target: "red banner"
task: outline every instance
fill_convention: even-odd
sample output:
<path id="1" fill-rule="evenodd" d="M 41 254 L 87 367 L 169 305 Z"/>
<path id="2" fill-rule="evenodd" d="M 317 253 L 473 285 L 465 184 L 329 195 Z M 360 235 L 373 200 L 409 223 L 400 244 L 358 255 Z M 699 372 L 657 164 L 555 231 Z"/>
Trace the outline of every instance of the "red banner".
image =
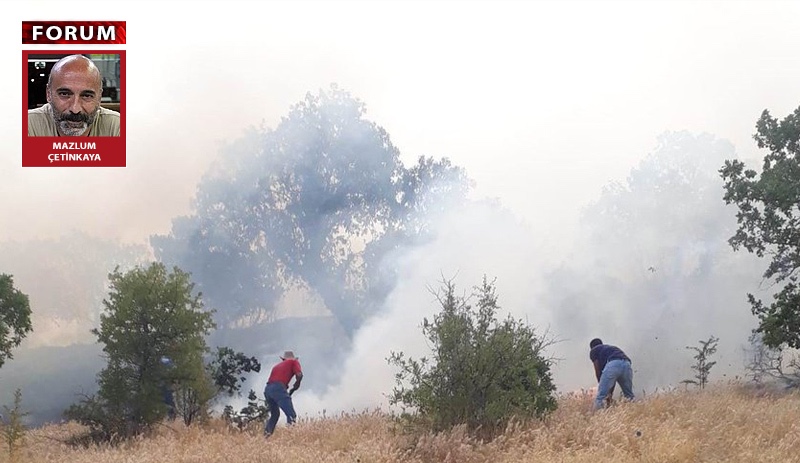
<path id="1" fill-rule="evenodd" d="M 124 137 L 25 137 L 23 150 L 22 167 L 126 167 L 126 143 Z"/>
<path id="2" fill-rule="evenodd" d="M 22 44 L 126 44 L 126 21 L 22 21 Z"/>

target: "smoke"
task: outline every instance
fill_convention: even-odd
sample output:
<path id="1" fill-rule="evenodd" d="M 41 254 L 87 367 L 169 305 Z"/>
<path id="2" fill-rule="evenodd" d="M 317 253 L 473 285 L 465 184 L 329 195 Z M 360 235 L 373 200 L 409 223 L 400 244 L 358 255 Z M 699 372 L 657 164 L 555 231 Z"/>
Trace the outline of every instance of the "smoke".
<path id="1" fill-rule="evenodd" d="M 394 384 L 394 371 L 386 361 L 392 351 L 404 353 L 417 358 L 430 355 L 420 328 L 424 317 L 430 319 L 441 309 L 434 294 L 443 280 L 453 280 L 458 290 L 469 296 L 485 275 L 490 280 L 496 279 L 501 308 L 500 318 L 510 315 L 524 320 L 539 328 L 538 332 L 543 335 L 552 321 L 552 314 L 544 307 L 537 305 L 535 301 L 541 288 L 540 276 L 548 264 L 532 235 L 532 231 L 494 201 L 476 201 L 463 205 L 446 205 L 437 209 L 447 211 L 430 218 L 435 237 L 423 245 L 403 247 L 384 257 L 383 265 L 395 268 L 397 279 L 394 288 L 383 303 L 380 311 L 359 328 L 354 337 L 351 351 L 340 371 L 338 382 L 323 392 L 299 393 L 294 396 L 297 406 L 306 413 L 333 413 L 387 406 L 386 398 Z M 315 372 L 308 370 L 306 374 L 312 378 Z"/>
<path id="2" fill-rule="evenodd" d="M 329 313 L 319 294 L 290 291 L 274 299 L 274 319 L 257 321 L 239 338 L 218 339 L 270 364 L 283 349 L 295 347 L 308 371 L 308 387 L 295 397 L 307 411 L 373 405 L 392 387 L 392 376 L 384 359 L 393 348 L 417 356 L 426 352 L 418 324 L 438 308 L 428 289 L 445 276 L 467 291 L 485 275 L 496 278 L 502 307 L 563 339 L 551 351 L 561 359 L 553 372 L 561 391 L 594 384 L 586 350 L 589 338 L 598 336 L 625 349 L 634 358 L 637 388 L 672 384 L 691 375 L 689 346 L 713 334 L 720 337 L 719 363 L 711 374 L 735 374 L 736 349 L 754 322 L 743 296 L 749 289 L 759 292 L 760 266 L 751 256 L 732 252 L 725 243 L 734 225 L 733 212 L 723 206 L 715 171 L 726 151 L 703 166 L 707 190 L 674 189 L 654 176 L 630 185 L 625 179 L 662 129 L 708 130 L 735 142 L 741 156 L 756 157 L 751 135 L 754 121 L 764 108 L 785 115 L 799 101 L 797 4 L 765 2 L 727 5 L 723 15 L 716 4 L 551 2 L 419 3 L 312 2 L 255 4 L 231 2 L 187 11 L 179 2 L 160 4 L 159 16 L 122 2 L 104 5 L 101 19 L 114 16 L 128 21 L 127 86 L 128 167 L 124 169 L 21 169 L 19 110 L 0 114 L 0 191 L 2 214 L 0 272 L 11 273 L 22 290 L 31 296 L 35 331 L 0 373 L 0 391 L 12 391 L 8 378 L 30 378 L 26 384 L 58 385 L 61 374 L 41 362 L 47 347 L 94 341 L 88 332 L 100 308 L 107 272 L 126 259 L 109 254 L 88 263 L 95 242 L 147 244 L 147 236 L 169 234 L 177 217 L 188 215 L 200 181 L 217 159 L 226 157 L 222 141 L 240 138 L 245 127 L 261 122 L 275 128 L 286 109 L 306 92 L 337 81 L 368 103 L 371 117 L 386 127 L 408 167 L 419 153 L 444 153 L 477 182 L 471 207 L 432 213 L 431 241 L 404 244 L 372 263 L 385 279 L 374 295 L 371 315 L 344 329 Z M 54 3 L 13 2 L 0 22 L 7 43 L 18 43 L 19 20 L 29 20 Z M 12 102 L 21 100 L 19 72 L 0 76 Z M 8 46 L 4 63 L 19 63 L 19 50 Z M 480 198 L 494 197 L 511 212 L 500 212 Z M 102 360 L 93 356 L 94 367 L 82 370 L 90 383 Z M 209 275 L 209 280 L 238 277 L 232 270 Z M 683 152 L 696 159 L 714 144 Z M 78 11 L 97 11 L 96 4 L 76 2 Z M 265 378 L 261 374 L 249 383 L 259 391 Z M 645 185 L 658 185 L 665 193 L 653 196 Z M 64 230 L 78 230 L 91 238 L 77 239 Z M 621 181 L 602 192 L 602 185 L 615 178 Z M 198 32 L 194 24 L 213 25 Z"/>
<path id="3" fill-rule="evenodd" d="M 12 350 L 13 359 L 7 362 L 0 371 L 0 404 L 10 404 L 17 387 L 22 391 L 23 409 L 31 413 L 27 419 L 33 424 L 59 420 L 66 407 L 82 398 L 81 394 L 92 394 L 96 389 L 96 375 L 102 367 L 101 348 L 90 331 L 98 326 L 103 301 L 107 291 L 107 275 L 117 267 L 123 271 L 148 259 L 149 254 L 145 246 L 125 244 L 74 230 L 55 239 L 35 239 L 0 242 L 0 272 L 13 275 L 15 287 L 29 296 L 33 329 L 17 349 Z"/>
<path id="4" fill-rule="evenodd" d="M 241 138 L 199 189 L 195 215 L 176 219 L 172 233 L 156 252 L 163 252 L 171 240 L 185 239 L 175 246 L 189 270 L 203 269 L 201 289 L 220 302 L 230 294 L 252 318 L 241 326 L 219 330 L 213 344 L 227 345 L 259 358 L 266 368 L 245 385 L 260 392 L 277 354 L 288 348 L 299 354 L 307 374 L 302 393 L 296 395 L 298 409 L 309 415 L 387 406 L 386 398 L 394 384 L 394 372 L 385 359 L 395 350 L 417 358 L 430 354 L 419 324 L 440 310 L 433 292 L 443 279 L 452 279 L 466 294 L 485 277 L 496 280 L 501 312 L 523 320 L 559 340 L 547 353 L 558 360 L 553 371 L 557 387 L 563 392 L 595 385 L 587 353 L 588 340 L 597 336 L 626 350 L 634 361 L 638 391 L 674 386 L 691 375 L 691 353 L 684 348 L 714 334 L 721 339 L 712 378 L 741 373 L 740 352 L 754 323 L 744 300 L 744 289 L 756 288 L 761 269 L 752 257 L 731 252 L 726 241 L 736 228 L 732 209 L 724 205 L 718 167 L 736 155 L 731 144 L 709 135 L 667 133 L 659 139 L 655 150 L 633 169 L 625 182 L 612 183 L 582 213 L 581 226 L 565 259 L 543 245 L 540 225 L 550 219 L 543 214 L 536 223 L 525 223 L 495 200 L 465 198 L 463 178 L 449 164 L 422 159 L 416 166 L 391 168 L 385 172 L 405 172 L 410 183 L 381 182 L 394 177 L 382 175 L 331 182 L 357 170 L 375 172 L 362 165 L 376 160 L 360 151 L 348 159 L 348 145 L 370 149 L 370 134 L 382 132 L 375 126 L 362 126 L 352 133 L 335 124 L 344 144 L 317 145 L 317 125 L 309 132 L 299 131 L 289 122 L 267 135 L 280 139 L 281 130 L 288 130 L 295 145 L 281 143 L 283 158 L 264 155 L 271 145 L 258 133 Z M 93 282 L 71 306 L 86 309 L 63 318 L 94 321 L 108 268 L 115 262 L 135 263 L 142 250 L 75 234 L 61 240 L 9 245 L 3 252 L 9 269 L 19 274 L 21 286 L 39 297 L 32 282 L 40 273 L 76 279 L 64 282 L 48 281 L 46 287 L 78 287 Z M 310 260 L 307 249 L 337 251 L 314 243 L 298 246 L 297 236 L 281 226 L 286 220 L 303 235 L 325 243 L 338 226 L 358 216 L 361 222 L 387 210 L 379 201 L 415 193 L 403 228 L 360 242 L 358 233 L 344 235 L 350 257 L 332 262 Z M 353 268 L 364 266 L 364 282 L 346 290 L 347 299 L 326 298 L 314 283 L 330 285 L 343 282 L 342 262 Z M 365 311 L 361 322 L 343 322 L 328 303 L 360 302 Z M 370 193 L 375 203 L 333 207 L 330 198 Z M 265 292 L 264 276 L 296 282 Z M 296 196 L 256 196 L 268 184 L 271 192 L 283 193 L 278 181 Z M 39 252 L 50 259 L 28 259 L 29 268 L 10 264 Z M 332 146 L 342 153 L 323 161 L 315 158 Z M 377 139 L 387 150 L 374 152 L 395 160 L 393 148 Z M 235 259 L 220 266 L 215 250 L 229 248 L 221 257 Z M 270 216 L 252 212 L 271 205 L 276 206 Z M 57 306 L 50 313 L 65 316 L 68 306 Z M 265 183 L 258 173 L 265 167 L 272 180 Z M 84 365 L 86 372 L 99 369 L 96 363 Z M 325 121 L 333 116 L 322 109 L 320 117 Z M 367 288 L 364 300 L 352 297 Z M 301 187 L 286 181 L 303 178 Z M 253 236 L 265 236 L 261 245 Z M 35 298 L 37 307 L 48 306 Z"/>
<path id="5" fill-rule="evenodd" d="M 693 352 L 686 349 L 713 335 L 721 338 L 711 379 L 718 380 L 743 376 L 742 350 L 755 323 L 745 299 L 746 289 L 757 290 L 760 272 L 758 259 L 731 251 L 726 241 L 735 229 L 734 212 L 721 201 L 722 182 L 716 171 L 725 159 L 736 158 L 731 145 L 710 135 L 694 135 L 685 132 L 663 134 L 654 152 L 633 169 L 627 181 L 612 185 L 584 211 L 583 229 L 566 260 L 550 260 L 547 250 L 537 246 L 536 232 L 490 201 L 473 202 L 464 207 L 442 207 L 450 212 L 434 217 L 435 240 L 420 246 L 402 249 L 386 258 L 386 264 L 397 268 L 398 281 L 379 313 L 357 331 L 338 383 L 322 394 L 297 395 L 298 406 L 309 413 L 331 413 L 377 407 L 386 408 L 395 373 L 386 360 L 391 351 L 400 351 L 417 358 L 431 354 L 421 332 L 421 321 L 440 310 L 432 291 L 442 279 L 452 279 L 467 293 L 485 276 L 496 279 L 502 312 L 527 321 L 542 335 L 549 334 L 557 340 L 548 353 L 556 359 L 553 372 L 559 390 L 567 391 L 594 386 L 594 373 L 588 358 L 588 340 L 599 336 L 608 343 L 619 345 L 633 358 L 637 393 L 651 393 L 660 388 L 677 387 L 683 379 L 692 379 Z"/>
<path id="6" fill-rule="evenodd" d="M 545 214 L 535 223 L 525 223 L 495 200 L 465 198 L 460 192 L 463 178 L 436 174 L 437 162 L 419 163 L 413 177 L 419 181 L 412 224 L 419 235 L 385 235 L 386 241 L 359 242 L 350 234 L 353 255 L 374 249 L 366 260 L 344 259 L 352 264 L 369 263 L 366 282 L 381 289 L 370 293 L 362 323 L 343 325 L 313 284 L 285 286 L 271 303 L 268 319 L 255 318 L 214 338 L 214 344 L 227 345 L 259 358 L 266 368 L 245 385 L 260 392 L 273 362 L 285 348 L 297 352 L 307 372 L 303 390 L 295 396 L 298 407 L 306 416 L 387 406 L 386 396 L 394 385 L 394 372 L 385 359 L 395 350 L 417 358 L 430 354 L 420 328 L 423 318 L 431 318 L 439 309 L 434 293 L 443 279 L 452 279 L 466 295 L 485 277 L 496 280 L 501 312 L 523 320 L 560 341 L 546 353 L 557 359 L 552 373 L 561 392 L 595 385 L 588 357 L 588 340 L 597 336 L 624 349 L 634 360 L 638 391 L 673 386 L 691 377 L 691 353 L 684 348 L 712 335 L 721 338 L 712 379 L 742 373 L 741 349 L 754 322 L 743 297 L 747 287 L 756 290 L 761 270 L 756 259 L 732 252 L 725 242 L 736 228 L 732 209 L 724 205 L 718 167 L 736 155 L 731 144 L 711 136 L 681 132 L 662 135 L 655 149 L 622 181 L 612 183 L 583 211 L 580 229 L 565 256 L 543 245 L 541 224 L 549 220 Z M 51 278 L 44 287 L 77 288 L 79 297 L 67 305 L 39 311 L 39 315 L 59 315 L 62 322 L 95 320 L 109 267 L 115 263 L 134 263 L 143 256 L 142 250 L 75 234 L 61 240 L 11 244 L 2 249 L 7 268 L 19 275 L 20 288 L 32 292 L 36 307 L 46 307 L 33 282 L 41 272 Z M 238 209 L 225 208 L 221 223 L 201 217 L 176 219 L 175 229 L 189 237 L 214 236 L 212 244 L 187 240 L 178 249 L 205 252 L 238 242 L 258 256 L 252 240 L 233 235 L 228 230 L 250 229 L 269 234 L 268 221 L 248 216 L 254 205 L 233 201 Z M 213 207 L 219 198 L 253 198 L 259 165 L 236 156 L 229 158 L 237 167 L 226 172 L 235 182 L 219 181 L 222 168 L 217 168 L 210 187 L 197 190 Z M 343 212 L 319 206 L 341 190 L 319 191 L 313 187 L 314 160 L 308 157 L 293 174 L 305 179 L 310 192 L 292 212 L 315 226 Z M 229 267 L 239 273 L 225 274 L 225 267 L 209 267 L 208 261 L 188 259 L 184 262 L 206 268 L 205 280 L 217 283 L 233 276 L 234 294 L 251 291 L 256 301 L 259 287 L 244 284 L 270 270 L 262 262 L 244 260 L 253 267 Z M 236 148 L 262 157 L 263 139 L 251 146 L 246 136 Z M 393 198 L 392 182 L 372 193 L 379 198 Z M 87 377 L 99 369 L 99 361 L 82 365 Z M 322 262 L 315 262 L 311 269 L 297 275 L 319 274 Z M 270 157 L 267 171 L 287 169 Z M 321 228 L 301 228 L 307 236 L 319 235 Z M 301 146 L 316 146 L 302 136 L 294 141 Z M 363 146 L 364 136 L 360 135 L 345 141 Z M 369 183 L 354 183 L 352 187 L 372 191 Z M 344 274 L 335 271 L 326 277 L 334 282 Z M 328 170 L 349 162 L 344 156 Z M 242 219 L 242 227 L 234 226 L 231 217 Z M 369 158 L 360 154 L 354 162 L 369 162 Z M 285 259 L 297 259 L 289 246 Z M 254 175 L 240 180 L 239 171 Z M 67 316 L 69 307 L 83 309 Z M 27 359 L 37 358 L 33 349 Z"/>
<path id="7" fill-rule="evenodd" d="M 34 330 L 24 339 L 23 348 L 91 343 L 94 339 L 86 335 L 95 326 L 103 309 L 102 303 L 107 287 L 107 275 L 117 267 L 124 271 L 149 257 L 145 246 L 124 244 L 111 240 L 102 239 L 84 232 L 74 231 L 55 239 L 33 239 L 16 241 L 0 242 L 0 272 L 10 274 L 14 277 L 14 286 L 29 296 Z"/>
<path id="8" fill-rule="evenodd" d="M 625 349 L 634 360 L 636 390 L 649 391 L 691 378 L 691 353 L 684 348 L 712 335 L 721 338 L 712 380 L 742 373 L 741 349 L 754 322 L 743 297 L 747 287 L 756 290 L 761 270 L 755 258 L 731 251 L 726 242 L 736 227 L 732 209 L 723 204 L 717 167 L 735 155 L 731 145 L 712 136 L 684 133 L 663 134 L 654 151 L 632 170 L 626 181 L 612 183 L 583 211 L 580 229 L 566 257 L 544 246 L 539 223 L 524 223 L 498 201 L 482 199 L 465 200 L 462 195 L 425 194 L 414 223 L 426 231 L 416 239 L 390 239 L 369 265 L 384 289 L 370 295 L 374 310 L 348 333 L 311 286 L 285 290 L 272 311 L 273 317 L 227 331 L 227 336 L 214 338 L 217 345 L 228 345 L 260 359 L 265 366 L 261 374 L 252 376 L 246 386 L 261 392 L 270 368 L 284 349 L 293 349 L 300 357 L 307 375 L 302 391 L 295 396 L 298 408 L 306 416 L 386 406 L 395 373 L 386 360 L 393 350 L 418 358 L 431 354 L 420 330 L 421 321 L 440 310 L 434 293 L 443 279 L 452 279 L 466 295 L 485 277 L 496 280 L 501 314 L 519 318 L 560 340 L 546 353 L 557 359 L 552 373 L 561 392 L 594 386 L 593 372 L 588 361 L 588 339 L 598 336 Z M 49 264 L 47 288 L 70 287 L 88 291 L 70 305 L 85 310 L 65 317 L 67 306 L 52 309 L 64 319 L 95 320 L 108 267 L 115 262 L 135 262 L 142 250 L 75 234 L 60 241 L 36 241 L 4 247 L 7 267 L 19 275 L 20 288 L 31 292 L 38 307 L 45 307 L 32 281 Z M 216 184 L 215 193 L 227 197 L 248 197 L 251 181 L 240 184 Z M 458 179 L 434 176 L 427 192 L 453 192 L 461 185 Z M 99 359 L 82 366 L 87 379 L 100 368 Z M 21 255 L 36 256 L 36 250 L 49 258 L 21 260 Z M 36 350 L 21 358 L 37 359 Z M 244 171 L 253 173 L 253 165 L 244 164 Z M 57 277 L 76 279 L 59 284 Z M 216 226 L 205 223 L 213 236 Z M 28 262 L 24 268 L 11 262 Z"/>
<path id="9" fill-rule="evenodd" d="M 581 225 L 582 232 L 568 258 L 546 276 L 547 286 L 546 303 L 557 316 L 556 328 L 567 340 L 561 350 L 565 359 L 557 370 L 562 387 L 586 386 L 592 379 L 591 370 L 587 371 L 588 341 L 596 336 L 623 348 L 633 359 L 637 389 L 650 391 L 692 378 L 693 353 L 685 348 L 715 335 L 720 338 L 712 379 L 724 379 L 742 375 L 742 349 L 755 322 L 745 298 L 748 291 L 758 292 L 763 263 L 744 252 L 734 252 L 726 243 L 736 230 L 735 209 L 723 203 L 722 181 L 717 171 L 726 159 L 736 159 L 731 143 L 706 134 L 700 135 L 678 132 L 662 134 L 654 151 L 632 170 L 626 181 L 610 185 L 597 200 L 585 209 Z"/>

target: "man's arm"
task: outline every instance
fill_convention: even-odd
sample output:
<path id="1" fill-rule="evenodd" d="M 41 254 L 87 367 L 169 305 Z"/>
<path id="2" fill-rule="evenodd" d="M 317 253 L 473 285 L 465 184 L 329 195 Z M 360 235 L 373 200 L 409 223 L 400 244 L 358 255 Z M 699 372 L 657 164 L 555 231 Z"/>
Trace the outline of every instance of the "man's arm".
<path id="1" fill-rule="evenodd" d="M 294 391 L 296 391 L 300 386 L 303 376 L 302 371 L 301 373 L 297 373 L 295 376 L 295 381 L 293 385 L 293 386 L 289 392 L 289 395 L 292 395 Z"/>

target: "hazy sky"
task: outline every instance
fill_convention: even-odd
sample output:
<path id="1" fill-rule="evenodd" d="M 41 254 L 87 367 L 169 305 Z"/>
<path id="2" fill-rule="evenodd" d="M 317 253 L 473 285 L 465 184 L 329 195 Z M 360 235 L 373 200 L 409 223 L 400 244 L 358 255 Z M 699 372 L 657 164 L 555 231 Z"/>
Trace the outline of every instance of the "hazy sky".
<path id="1" fill-rule="evenodd" d="M 756 153 L 751 138 L 755 121 L 765 107 L 782 117 L 800 102 L 800 5 L 796 2 L 285 2 L 151 2 L 71 2 L 68 9 L 60 2 L 25 1 L 6 5 L 0 27 L 5 70 L 1 81 L 9 103 L 21 102 L 19 62 L 21 20 L 94 19 L 127 21 L 127 169 L 20 168 L 20 110 L 5 111 L 0 118 L 0 139 L 4 155 L 0 163 L 1 239 L 59 235 L 70 228 L 137 242 L 154 233 L 167 231 L 171 217 L 187 212 L 198 179 L 216 153 L 219 142 L 237 137 L 248 125 L 274 125 L 305 93 L 337 83 L 367 103 L 368 116 L 387 129 L 408 163 L 420 155 L 448 156 L 477 180 L 477 195 L 495 197 L 537 229 L 571 224 L 580 206 L 595 197 L 606 182 L 620 178 L 655 145 L 655 136 L 666 130 L 708 131 L 733 142 L 741 156 Z"/>
<path id="2" fill-rule="evenodd" d="M 70 230 L 141 244 L 154 233 L 168 233 L 172 217 L 187 213 L 198 181 L 219 151 L 220 144 L 235 139 L 250 125 L 274 126 L 303 95 L 336 83 L 366 103 L 368 117 L 386 129 L 408 165 L 421 155 L 448 156 L 477 182 L 476 197 L 495 197 L 528 225 L 532 235 L 501 236 L 485 250 L 470 249 L 469 257 L 486 265 L 482 268 L 461 268 L 452 261 L 463 257 L 455 239 L 446 247 L 422 250 L 403 257 L 405 268 L 425 268 L 396 290 L 387 302 L 387 318 L 375 318 L 355 340 L 354 366 L 363 361 L 383 365 L 386 334 L 397 330 L 395 323 L 416 324 L 432 307 L 430 295 L 419 289 L 441 274 L 462 273 L 461 286 L 471 286 L 481 271 L 500 276 L 499 287 L 520 289 L 504 297 L 509 306 L 525 301 L 536 282 L 513 270 L 540 256 L 534 250 L 568 248 L 581 208 L 597 197 L 608 182 L 623 179 L 656 145 L 658 135 L 667 130 L 705 131 L 731 141 L 740 157 L 760 156 L 752 139 L 755 123 L 765 107 L 780 119 L 800 105 L 800 2 L 644 2 L 572 1 L 550 2 L 363 1 L 347 2 L 160 1 L 148 2 L 6 2 L 0 22 L 3 61 L 2 86 L 9 110 L 0 114 L 0 240 L 58 237 Z M 21 168 L 21 49 L 21 26 L 23 20 L 74 20 L 127 20 L 127 66 L 125 95 L 127 110 L 127 168 Z M 533 246 L 508 261 L 492 251 L 523 241 Z M 576 339 L 581 356 L 588 340 Z M 588 365 L 586 387 L 593 383 Z M 418 311 L 400 312 L 411 305 Z"/>

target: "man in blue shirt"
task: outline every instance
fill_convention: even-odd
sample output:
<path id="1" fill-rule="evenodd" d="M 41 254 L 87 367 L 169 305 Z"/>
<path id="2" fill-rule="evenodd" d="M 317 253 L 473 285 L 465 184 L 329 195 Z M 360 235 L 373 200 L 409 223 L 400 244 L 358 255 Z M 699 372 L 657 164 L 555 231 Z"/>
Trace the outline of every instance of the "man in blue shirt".
<path id="1" fill-rule="evenodd" d="M 633 372 L 631 366 L 631 361 L 621 349 L 615 346 L 603 344 L 602 339 L 596 338 L 590 341 L 590 359 L 593 363 L 598 383 L 597 395 L 594 404 L 594 411 L 603 408 L 605 399 L 611 394 L 616 383 L 620 384 L 624 396 L 630 400 L 634 400 L 633 385 Z"/>

